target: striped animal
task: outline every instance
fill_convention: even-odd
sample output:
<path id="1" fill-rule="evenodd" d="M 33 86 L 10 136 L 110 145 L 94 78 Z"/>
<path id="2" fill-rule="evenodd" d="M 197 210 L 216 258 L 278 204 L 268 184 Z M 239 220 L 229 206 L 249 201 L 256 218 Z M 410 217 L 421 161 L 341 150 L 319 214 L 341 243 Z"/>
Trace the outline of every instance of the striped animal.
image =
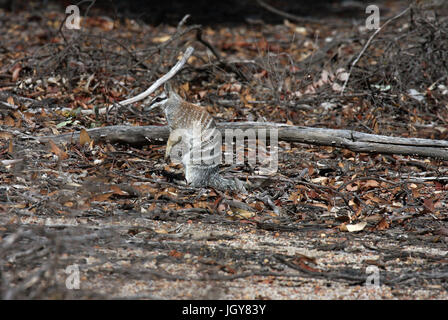
<path id="1" fill-rule="evenodd" d="M 216 127 L 215 122 L 211 115 L 203 108 L 184 100 L 173 90 L 169 84 L 165 84 L 164 92 L 154 98 L 151 102 L 144 110 L 150 111 L 156 108 L 161 108 L 165 115 L 170 131 L 165 154 L 165 160 L 169 157 L 173 160 L 172 149 L 181 142 L 181 162 L 184 166 L 186 182 L 193 187 L 212 187 L 222 191 L 229 190 L 233 191 L 246 192 L 243 183 L 237 179 L 227 179 L 222 177 L 219 173 L 219 165 L 221 162 L 221 147 L 222 139 L 220 131 Z"/>

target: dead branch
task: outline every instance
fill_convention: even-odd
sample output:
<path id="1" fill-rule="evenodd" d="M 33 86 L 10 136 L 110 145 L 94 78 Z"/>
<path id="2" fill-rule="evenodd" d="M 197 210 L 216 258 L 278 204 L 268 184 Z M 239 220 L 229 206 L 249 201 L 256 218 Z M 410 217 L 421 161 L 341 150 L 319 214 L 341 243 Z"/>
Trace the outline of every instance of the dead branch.
<path id="1" fill-rule="evenodd" d="M 179 71 L 184 65 L 192 54 L 194 50 L 194 48 L 190 46 L 186 50 L 181 60 L 178 61 L 167 73 L 152 84 L 148 89 L 134 97 L 125 100 L 120 102 L 119 105 L 124 106 L 137 102 L 144 99 L 157 90 L 161 86 L 166 82 L 176 75 Z M 98 114 L 105 114 L 112 107 L 105 107 L 98 110 Z M 92 109 L 87 110 L 81 110 L 82 114 L 94 114 L 95 111 Z"/>
<path id="2" fill-rule="evenodd" d="M 15 106 L 3 101 L 0 101 L 0 112 L 5 111 L 14 111 L 18 109 L 19 108 Z"/>
<path id="3" fill-rule="evenodd" d="M 224 122 L 216 124 L 223 135 L 226 129 L 256 130 L 265 129 L 268 138 L 271 129 L 278 130 L 278 139 L 284 141 L 342 148 L 357 152 L 391 154 L 410 155 L 443 159 L 448 161 L 448 141 L 416 138 L 404 138 L 369 134 L 348 130 L 344 130 L 320 128 L 313 128 L 266 122 Z M 168 138 L 169 130 L 168 126 L 142 126 L 138 127 L 126 126 L 111 126 L 87 130 L 92 140 L 136 144 L 148 144 L 148 139 L 164 141 Z M 44 142 L 51 140 L 58 143 L 79 141 L 79 132 L 53 136 L 36 137 L 39 141 Z"/>
<path id="4" fill-rule="evenodd" d="M 181 60 L 180 60 L 172 67 L 170 71 L 160 78 L 152 85 L 148 89 L 136 96 L 125 100 L 119 103 L 122 105 L 126 105 L 134 103 L 138 101 L 142 100 L 151 94 L 156 90 L 162 85 L 173 77 L 183 66 L 187 61 L 192 54 L 194 50 L 194 48 L 190 46 L 186 50 Z"/>
<path id="5" fill-rule="evenodd" d="M 370 45 L 373 40 L 381 31 L 386 26 L 393 21 L 399 18 L 408 12 L 411 8 L 411 6 L 408 6 L 407 8 L 398 14 L 388 20 L 379 28 L 372 34 L 360 52 L 356 58 L 352 63 L 347 77 L 342 87 L 341 94 L 342 95 L 343 95 L 353 70 L 353 69 L 356 65 L 362 56 Z"/>

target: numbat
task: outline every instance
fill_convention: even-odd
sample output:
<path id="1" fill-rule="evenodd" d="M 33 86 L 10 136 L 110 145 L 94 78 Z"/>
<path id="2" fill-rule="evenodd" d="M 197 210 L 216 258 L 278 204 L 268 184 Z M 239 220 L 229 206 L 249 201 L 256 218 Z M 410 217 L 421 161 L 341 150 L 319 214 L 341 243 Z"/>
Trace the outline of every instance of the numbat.
<path id="1" fill-rule="evenodd" d="M 164 111 L 170 131 L 165 154 L 165 159 L 171 156 L 173 147 L 177 146 L 181 146 L 181 161 L 184 167 L 186 180 L 188 184 L 194 187 L 205 187 L 209 186 L 222 191 L 228 190 L 242 192 L 246 192 L 243 183 L 236 179 L 225 179 L 219 173 L 219 165 L 221 158 L 221 146 L 222 140 L 221 135 L 212 117 L 204 108 L 185 101 L 172 89 L 170 85 L 165 84 L 164 88 L 164 92 L 154 98 L 148 106 L 143 110 L 149 111 L 159 107 Z"/>

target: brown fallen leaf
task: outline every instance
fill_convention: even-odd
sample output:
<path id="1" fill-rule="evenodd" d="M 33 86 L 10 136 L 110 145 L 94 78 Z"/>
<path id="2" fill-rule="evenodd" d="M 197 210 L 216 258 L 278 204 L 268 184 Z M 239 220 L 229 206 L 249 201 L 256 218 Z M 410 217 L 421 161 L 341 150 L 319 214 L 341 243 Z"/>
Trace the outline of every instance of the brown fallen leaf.
<path id="1" fill-rule="evenodd" d="M 1 131 L 0 134 L 0 139 L 4 140 L 11 139 L 13 136 L 14 135 L 8 132 Z"/>
<path id="2" fill-rule="evenodd" d="M 98 202 L 104 201 L 110 198 L 113 194 L 113 192 L 108 192 L 110 193 L 105 193 L 93 196 L 91 200 L 94 201 L 100 201 Z"/>
<path id="3" fill-rule="evenodd" d="M 130 194 L 129 193 L 122 190 L 119 186 L 115 185 L 112 185 L 110 186 L 111 192 L 112 190 L 114 194 L 125 196 Z"/>
<path id="4" fill-rule="evenodd" d="M 293 192 L 295 193 L 291 193 L 288 199 L 288 200 L 293 201 L 293 204 L 297 204 L 298 202 L 299 197 L 299 193 L 297 192 Z"/>
<path id="5" fill-rule="evenodd" d="M 52 140 L 49 140 L 50 148 L 51 148 L 51 152 L 58 156 L 58 157 L 60 160 L 64 160 L 68 158 L 68 154 L 60 149 Z"/>
<path id="6" fill-rule="evenodd" d="M 170 251 L 169 254 L 171 256 L 178 259 L 182 258 L 184 255 L 184 253 L 177 251 L 174 249 Z"/>
<path id="7" fill-rule="evenodd" d="M 346 187 L 347 191 L 357 191 L 359 189 L 357 185 L 352 183 L 352 184 L 347 185 Z"/>
<path id="8" fill-rule="evenodd" d="M 189 83 L 188 82 L 184 83 L 182 86 L 181 84 L 181 89 L 186 93 L 188 93 L 190 90 Z"/>
<path id="9" fill-rule="evenodd" d="M 11 79 L 13 82 L 17 81 L 17 80 L 19 76 L 19 74 L 22 69 L 21 65 L 19 64 L 15 66 L 12 72 L 12 76 Z"/>
<path id="10" fill-rule="evenodd" d="M 166 234 L 170 233 L 165 229 L 161 228 L 159 229 L 154 229 L 155 232 L 159 234 Z"/>
<path id="11" fill-rule="evenodd" d="M 24 203 L 19 203 L 17 204 L 9 205 L 9 207 L 20 209 L 22 209 L 26 207 L 27 205 Z"/>
<path id="12" fill-rule="evenodd" d="M 13 118 L 9 116 L 7 116 L 6 118 L 5 116 L 4 124 L 7 126 L 13 127 L 15 124 L 15 122 Z"/>
<path id="13" fill-rule="evenodd" d="M 435 210 L 434 201 L 431 199 L 425 199 L 423 202 L 424 212 L 434 212 Z"/>
<path id="14" fill-rule="evenodd" d="M 376 188 L 380 185 L 378 181 L 374 180 L 370 180 L 366 181 L 363 185 L 363 189 L 371 189 Z"/>
<path id="15" fill-rule="evenodd" d="M 389 228 L 390 226 L 390 225 L 386 218 L 384 216 L 374 227 L 373 229 L 376 230 L 385 230 Z"/>
<path id="16" fill-rule="evenodd" d="M 15 105 L 14 100 L 12 96 L 9 96 L 7 99 L 7 103 L 9 103 L 9 104 L 14 106 Z"/>
<path id="17" fill-rule="evenodd" d="M 83 127 L 80 132 L 80 136 L 79 141 L 81 145 L 88 144 L 90 144 L 91 140 L 90 136 L 89 135 L 85 129 Z"/>

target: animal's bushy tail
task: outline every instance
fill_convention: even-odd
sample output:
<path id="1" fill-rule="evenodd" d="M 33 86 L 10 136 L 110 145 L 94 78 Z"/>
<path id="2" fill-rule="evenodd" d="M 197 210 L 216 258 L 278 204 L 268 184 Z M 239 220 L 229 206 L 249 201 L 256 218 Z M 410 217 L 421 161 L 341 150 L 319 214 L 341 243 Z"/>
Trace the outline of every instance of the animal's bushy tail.
<path id="1" fill-rule="evenodd" d="M 225 178 L 220 175 L 218 166 L 201 166 L 187 165 L 186 170 L 186 175 L 187 181 L 191 186 L 196 187 L 212 187 L 218 190 L 223 191 L 232 191 L 236 192 L 247 193 L 244 183 L 237 179 L 236 178 L 230 179 Z"/>
<path id="2" fill-rule="evenodd" d="M 239 180 L 235 178 L 231 179 L 228 179 L 223 177 L 218 173 L 217 173 L 212 176 L 211 177 L 209 181 L 209 186 L 210 186 L 219 190 L 224 191 L 232 191 L 236 192 L 247 193 L 247 191 L 243 183 Z"/>

